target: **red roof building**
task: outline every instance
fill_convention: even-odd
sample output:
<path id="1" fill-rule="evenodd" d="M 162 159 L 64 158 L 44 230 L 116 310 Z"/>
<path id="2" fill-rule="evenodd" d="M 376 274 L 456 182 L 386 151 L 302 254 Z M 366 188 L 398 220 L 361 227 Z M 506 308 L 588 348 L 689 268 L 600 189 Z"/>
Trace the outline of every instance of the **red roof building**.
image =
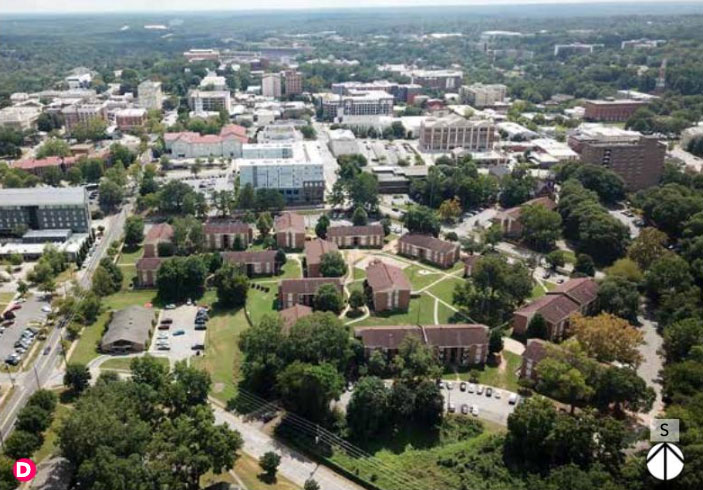
<path id="1" fill-rule="evenodd" d="M 366 271 L 367 277 L 366 282 L 371 291 L 374 311 L 378 312 L 394 310 L 407 311 L 409 307 L 412 286 L 407 278 L 401 268 L 387 264 L 379 260 L 375 260 L 367 266 Z"/>
<path id="2" fill-rule="evenodd" d="M 204 232 L 206 236 L 206 243 L 209 249 L 214 250 L 232 250 L 237 244 L 243 249 L 247 248 L 253 239 L 253 229 L 249 224 L 239 221 L 221 220 L 223 221 L 210 221 L 204 224 Z"/>
<path id="3" fill-rule="evenodd" d="M 48 168 L 59 168 L 63 173 L 77 162 L 77 158 L 69 157 L 50 156 L 42 159 L 33 159 L 17 160 L 12 164 L 12 168 L 20 169 L 35 175 L 39 175 Z"/>
<path id="4" fill-rule="evenodd" d="M 536 368 L 540 361 L 544 359 L 547 355 L 547 350 L 546 348 L 547 342 L 541 339 L 532 338 L 528 340 L 525 350 L 522 355 L 522 362 L 520 372 L 520 377 L 529 378 L 535 380 L 537 377 Z"/>
<path id="5" fill-rule="evenodd" d="M 444 268 L 452 267 L 460 256 L 460 249 L 459 244 L 442 240 L 429 235 L 413 234 L 405 234 L 398 241 L 398 254 L 429 262 Z"/>
<path id="6" fill-rule="evenodd" d="M 298 320 L 302 318 L 312 314 L 313 310 L 308 306 L 300 304 L 297 304 L 293 306 L 282 310 L 279 313 L 283 323 L 283 330 L 287 333 L 296 324 Z"/>
<path id="7" fill-rule="evenodd" d="M 142 257 L 136 262 L 137 280 L 137 286 L 145 288 L 148 287 L 155 287 L 157 278 L 158 271 L 164 259 L 157 257 Z"/>
<path id="8" fill-rule="evenodd" d="M 150 257 L 155 257 L 159 256 L 158 249 L 158 245 L 161 243 L 169 243 L 172 241 L 173 229 L 171 225 L 167 223 L 159 223 L 151 227 L 147 233 L 144 240 L 144 248 L 143 257 L 147 258 Z"/>
<path id="9" fill-rule="evenodd" d="M 305 246 L 306 266 L 307 272 L 306 276 L 311 278 L 323 276 L 322 275 L 320 268 L 323 255 L 330 252 L 338 251 L 338 247 L 335 243 L 317 238 L 313 240 L 305 242 Z"/>
<path id="10" fill-rule="evenodd" d="M 497 212 L 492 221 L 500 226 L 504 235 L 508 237 L 519 237 L 522 233 L 522 225 L 520 221 L 520 218 L 523 206 L 530 205 L 541 205 L 550 210 L 554 210 L 556 207 L 556 203 L 550 198 L 545 196 L 530 200 L 518 206 Z"/>
<path id="11" fill-rule="evenodd" d="M 288 212 L 284 212 L 275 219 L 274 226 L 278 248 L 291 249 L 299 249 L 303 248 L 305 240 L 305 221 L 303 216 L 296 213 Z"/>
<path id="12" fill-rule="evenodd" d="M 278 265 L 276 262 L 276 256 L 277 252 L 274 250 L 264 250 L 262 251 L 245 251 L 223 252 L 222 255 L 224 261 L 238 266 L 250 277 L 258 275 L 272 275 L 278 273 Z"/>
<path id="13" fill-rule="evenodd" d="M 303 278 L 301 279 L 288 279 L 282 280 L 279 284 L 278 296 L 281 309 L 285 309 L 299 304 L 308 306 L 312 306 L 314 297 L 321 286 L 327 284 L 333 284 L 338 290 L 341 295 L 343 291 L 343 284 L 341 278 Z"/>
<path id="14" fill-rule="evenodd" d="M 384 243 L 384 231 L 382 225 L 370 225 L 366 226 L 340 226 L 327 228 L 327 239 L 335 243 L 339 248 L 350 247 L 356 248 L 359 247 L 366 247 L 381 248 Z"/>

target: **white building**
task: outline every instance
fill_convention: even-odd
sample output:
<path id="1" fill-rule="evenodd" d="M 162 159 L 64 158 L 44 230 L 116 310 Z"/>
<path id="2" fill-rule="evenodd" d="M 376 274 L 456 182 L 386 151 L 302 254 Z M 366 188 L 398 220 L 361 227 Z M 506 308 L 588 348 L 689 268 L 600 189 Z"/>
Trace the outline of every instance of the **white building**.
<path id="1" fill-rule="evenodd" d="M 42 112 L 40 107 L 29 105 L 23 105 L 19 106 L 10 106 L 0 109 L 0 127 L 7 127 L 23 131 L 28 130 L 35 126 L 37 120 Z"/>
<path id="2" fill-rule="evenodd" d="M 301 141 L 290 145 L 247 145 L 246 154 L 258 156 L 263 154 L 264 158 L 244 158 L 237 163 L 240 176 L 240 187 L 250 184 L 256 189 L 275 189 L 281 192 L 285 199 L 292 202 L 321 202 L 324 197 L 325 182 L 322 159 L 315 149 L 314 145 L 307 145 Z M 263 148 L 253 148 L 258 146 Z M 274 155 L 269 157 L 264 155 Z"/>
<path id="3" fill-rule="evenodd" d="M 328 145 L 330 150 L 335 157 L 338 157 L 342 155 L 359 154 L 360 150 L 358 143 L 352 131 L 345 129 L 328 130 L 329 137 L 329 141 Z"/>
<path id="4" fill-rule="evenodd" d="M 494 84 L 486 85 L 479 83 L 468 86 L 461 86 L 460 93 L 462 102 L 467 103 L 475 107 L 481 108 L 495 105 L 496 103 L 504 101 L 507 93 L 507 86 L 500 84 Z"/>
<path id="5" fill-rule="evenodd" d="M 347 124 L 356 125 L 360 123 L 359 116 L 363 120 L 370 119 L 370 125 L 372 125 L 373 119 L 382 116 L 393 116 L 394 96 L 386 92 L 377 90 L 369 91 L 363 91 L 351 90 L 346 95 L 340 95 L 331 93 L 321 94 L 319 97 L 322 108 L 323 118 L 327 120 L 331 120 Z"/>
<path id="6" fill-rule="evenodd" d="M 200 83 L 200 88 L 204 90 L 221 91 L 227 90 L 226 77 L 209 74 L 203 78 Z"/>
<path id="7" fill-rule="evenodd" d="M 248 141 L 246 133 L 246 128 L 236 125 L 230 125 L 223 127 L 219 135 L 203 135 L 193 132 L 165 133 L 164 140 L 166 149 L 174 158 L 199 158 L 216 157 L 235 158 L 241 156 L 242 152 L 242 145 Z"/>
<path id="8" fill-rule="evenodd" d="M 550 138 L 539 138 L 531 141 L 533 148 L 530 154 L 530 160 L 541 167 L 550 167 L 558 163 L 563 162 L 577 161 L 580 155 L 573 150 L 565 143 L 560 142 Z"/>
<path id="9" fill-rule="evenodd" d="M 517 140 L 521 141 L 528 140 L 538 137 L 537 133 L 517 123 L 506 121 L 497 123 L 496 125 L 501 134 L 505 134 L 509 140 Z"/>
<path id="10" fill-rule="evenodd" d="M 138 105 L 141 107 L 149 110 L 154 109 L 161 110 L 163 101 L 162 86 L 161 82 L 146 80 L 139 84 L 138 89 Z"/>
<path id="11" fill-rule="evenodd" d="M 188 95 L 189 105 L 196 115 L 209 113 L 217 113 L 223 109 L 229 113 L 231 108 L 231 96 L 229 91 L 213 91 L 191 90 Z"/>
<path id="12" fill-rule="evenodd" d="M 277 73 L 267 73 L 262 76 L 262 95 L 266 97 L 280 98 L 282 94 L 282 84 L 281 75 Z"/>
<path id="13" fill-rule="evenodd" d="M 82 71 L 84 72 L 73 73 L 66 77 L 65 80 L 69 88 L 70 89 L 89 88 L 91 84 L 92 80 L 92 74 L 88 71 Z"/>
<path id="14" fill-rule="evenodd" d="M 699 124 L 699 125 L 688 128 L 681 132 L 681 136 L 680 145 L 682 149 L 687 150 L 688 146 L 692 139 L 703 136 L 703 124 Z"/>

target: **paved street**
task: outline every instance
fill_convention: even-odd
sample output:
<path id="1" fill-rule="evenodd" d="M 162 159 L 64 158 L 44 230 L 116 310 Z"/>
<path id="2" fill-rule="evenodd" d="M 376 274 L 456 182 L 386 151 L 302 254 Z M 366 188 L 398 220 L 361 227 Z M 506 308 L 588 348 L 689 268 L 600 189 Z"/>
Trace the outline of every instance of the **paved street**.
<path id="1" fill-rule="evenodd" d="M 629 217 L 624 214 L 627 210 L 623 209 L 621 210 L 609 210 L 609 213 L 621 222 L 627 226 L 630 231 L 631 238 L 636 238 L 640 233 L 640 228 L 635 224 L 640 218 L 637 216 Z"/>
<path id="2" fill-rule="evenodd" d="M 641 325 L 640 329 L 644 336 L 645 344 L 639 348 L 644 360 L 637 370 L 638 375 L 644 379 L 648 386 L 652 387 L 656 394 L 656 398 L 652 408 L 649 413 L 643 416 L 646 422 L 650 421 L 663 410 L 664 406 L 662 399 L 660 377 L 660 372 L 663 368 L 663 360 L 659 352 L 662 348 L 663 340 L 657 331 L 657 324 L 641 315 L 638 319 Z"/>
<path id="3" fill-rule="evenodd" d="M 282 457 L 278 472 L 301 487 L 308 478 L 314 478 L 323 490 L 360 490 L 361 487 L 339 475 L 326 467 L 316 463 L 300 453 L 283 445 L 261 430 L 261 424 L 254 422 L 245 422 L 239 417 L 224 410 L 215 404 L 211 404 L 214 410 L 216 422 L 226 424 L 240 433 L 243 439 L 243 451 L 252 456 L 258 458 L 268 451 L 274 451 Z"/>

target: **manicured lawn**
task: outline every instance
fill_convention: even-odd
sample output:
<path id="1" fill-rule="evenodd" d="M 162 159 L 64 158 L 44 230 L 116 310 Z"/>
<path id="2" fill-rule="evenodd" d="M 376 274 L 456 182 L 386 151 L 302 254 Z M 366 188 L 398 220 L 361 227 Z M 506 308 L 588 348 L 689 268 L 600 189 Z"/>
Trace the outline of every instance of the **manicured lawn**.
<path id="1" fill-rule="evenodd" d="M 73 263 L 67 267 L 67 269 L 60 273 L 55 279 L 55 284 L 59 284 L 65 281 L 70 281 L 74 276 L 76 269 L 76 265 Z"/>
<path id="2" fill-rule="evenodd" d="M 244 484 L 248 490 L 297 490 L 301 488 L 281 475 L 277 475 L 276 481 L 270 484 L 261 480 L 259 476 L 263 471 L 259 465 L 257 460 L 247 454 L 242 454 L 235 464 L 234 471 Z"/>
<path id="3" fill-rule="evenodd" d="M 359 290 L 363 292 L 363 286 L 364 282 L 363 280 L 359 280 L 347 284 L 347 288 L 350 294 L 355 290 Z"/>
<path id="4" fill-rule="evenodd" d="M 97 351 L 97 344 L 101 338 L 106 324 L 111 316 L 109 311 L 104 311 L 98 318 L 94 324 L 83 328 L 80 335 L 76 341 L 77 343 L 69 359 L 69 362 L 86 364 L 101 354 Z"/>
<path id="5" fill-rule="evenodd" d="M 378 314 L 374 313 L 369 317 L 353 325 L 357 326 L 374 326 L 397 325 L 416 325 L 419 323 L 424 325 L 434 324 L 434 299 L 424 293 L 418 298 L 412 298 L 408 312 L 402 312 L 384 313 Z"/>
<path id="6" fill-rule="evenodd" d="M 122 250 L 122 252 L 118 261 L 118 264 L 135 264 L 138 259 L 142 257 L 143 253 L 143 247 L 139 246 L 136 250 L 130 250 L 125 247 Z"/>
<path id="7" fill-rule="evenodd" d="M 143 306 L 147 303 L 155 304 L 156 300 L 157 292 L 155 289 L 139 289 L 116 293 L 103 299 L 103 304 L 108 308 L 117 310 L 132 305 L 139 305 Z"/>
<path id="8" fill-rule="evenodd" d="M 436 281 L 442 277 L 439 273 L 423 266 L 412 265 L 402 270 L 410 281 L 414 291 L 416 291 Z"/>
<path id="9" fill-rule="evenodd" d="M 431 287 L 429 291 L 436 296 L 449 304 L 453 304 L 453 294 L 456 286 L 462 284 L 463 279 L 455 278 L 445 278 L 445 279 Z"/>
<path id="10" fill-rule="evenodd" d="M 278 280 L 282 279 L 297 278 L 302 278 L 302 268 L 300 262 L 296 260 L 289 258 L 286 262 L 282 268 L 282 274 L 273 278 Z"/>
<path id="11" fill-rule="evenodd" d="M 241 360 L 241 353 L 238 346 L 238 340 L 241 333 L 249 327 L 243 308 L 236 311 L 213 311 L 207 328 L 205 345 L 206 349 L 204 355 L 191 358 L 193 365 L 208 372 L 213 380 L 212 395 L 220 401 L 225 403 L 236 394 L 236 388 Z"/>
<path id="12" fill-rule="evenodd" d="M 131 264 L 117 264 L 123 275 L 123 279 L 121 287 L 121 291 L 128 291 L 136 278 L 137 274 L 136 270 L 136 266 Z"/>
<path id="13" fill-rule="evenodd" d="M 42 446 L 36 451 L 32 457 L 32 459 L 35 463 L 39 463 L 53 455 L 57 450 L 58 430 L 65 419 L 74 408 L 71 406 L 58 403 L 53 414 L 53 419 L 51 424 L 44 435 L 44 440 Z"/>
<path id="14" fill-rule="evenodd" d="M 438 319 L 440 324 L 468 322 L 470 320 L 460 313 L 453 310 L 440 302 L 438 305 Z"/>
<path id="15" fill-rule="evenodd" d="M 275 283 L 266 283 L 260 285 L 261 287 L 268 288 L 268 292 L 255 289 L 250 287 L 247 296 L 246 307 L 249 314 L 250 318 L 254 324 L 258 323 L 264 315 L 269 314 L 276 313 L 277 309 L 277 299 L 278 285 Z"/>
<path id="16" fill-rule="evenodd" d="M 546 293 L 544 289 L 539 283 L 535 283 L 532 289 L 532 292 L 530 298 L 533 299 L 533 300 L 545 295 Z"/>
<path id="17" fill-rule="evenodd" d="M 356 280 L 361 280 L 366 278 L 366 272 L 365 270 L 360 268 L 354 267 L 353 272 L 353 279 Z"/>
<path id="18" fill-rule="evenodd" d="M 129 371 L 131 366 L 131 361 L 135 358 L 131 357 L 115 357 L 102 363 L 99 367 L 103 370 L 118 370 Z M 163 357 L 154 357 L 158 363 L 168 368 L 169 366 L 169 362 L 167 358 Z"/>

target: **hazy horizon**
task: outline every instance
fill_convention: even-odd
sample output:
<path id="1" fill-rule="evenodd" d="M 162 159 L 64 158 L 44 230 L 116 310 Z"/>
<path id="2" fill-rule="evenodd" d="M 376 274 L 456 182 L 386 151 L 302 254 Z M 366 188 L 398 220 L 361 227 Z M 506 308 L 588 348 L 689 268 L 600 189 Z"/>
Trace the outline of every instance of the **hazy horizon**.
<path id="1" fill-rule="evenodd" d="M 254 5 L 248 2 L 225 0 L 210 0 L 205 7 L 195 8 L 191 0 L 123 0 L 117 4 L 111 1 L 99 0 L 31 0 L 20 4 L 0 5 L 0 13 L 13 14 L 50 14 L 110 13 L 189 12 L 230 11 L 302 10 L 322 10 L 396 7 L 400 8 L 417 7 L 425 7 L 496 6 L 542 5 L 549 4 L 557 5 L 602 4 L 627 4 L 642 3 L 667 5 L 672 3 L 660 0 L 449 0 L 441 0 L 439 4 L 433 4 L 426 0 L 336 0 L 332 6 L 328 0 L 260 0 Z M 703 3 L 703 0 L 681 0 L 673 3 L 680 4 L 686 3 L 695 4 Z"/>

